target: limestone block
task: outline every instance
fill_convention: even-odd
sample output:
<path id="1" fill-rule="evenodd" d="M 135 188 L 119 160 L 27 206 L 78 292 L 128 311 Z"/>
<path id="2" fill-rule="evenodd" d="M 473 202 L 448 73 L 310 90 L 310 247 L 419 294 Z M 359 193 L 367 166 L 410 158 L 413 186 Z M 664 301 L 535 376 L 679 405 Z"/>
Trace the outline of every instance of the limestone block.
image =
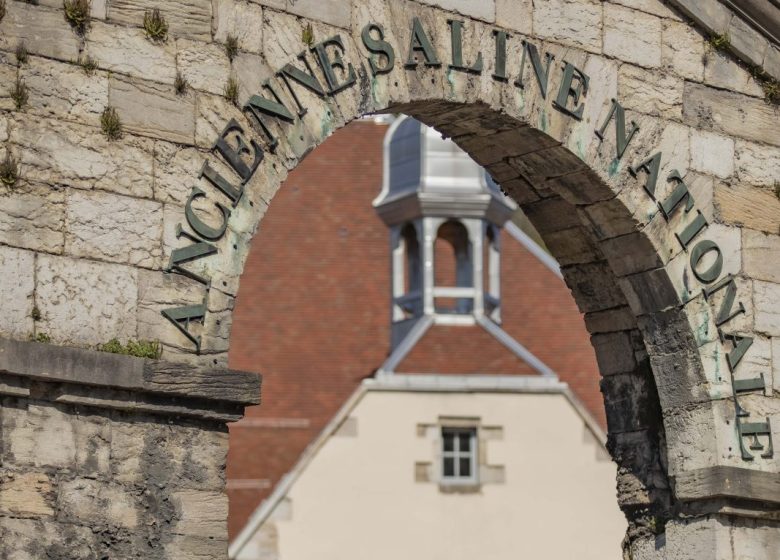
<path id="1" fill-rule="evenodd" d="M 686 15 L 713 33 L 722 34 L 726 32 L 732 17 L 732 13 L 727 7 L 717 0 L 675 0 L 675 4 Z"/>
<path id="2" fill-rule="evenodd" d="M 718 216 L 726 222 L 769 233 L 777 234 L 780 229 L 777 218 L 780 213 L 780 200 L 771 189 L 762 189 L 744 184 L 738 184 L 732 185 L 720 184 L 715 187 L 715 200 Z"/>
<path id="3" fill-rule="evenodd" d="M 351 3 L 341 0 L 298 0 L 288 3 L 285 9 L 290 13 L 339 27 L 348 28 L 350 24 L 350 17 Z"/>
<path id="4" fill-rule="evenodd" d="M 0 331 L 3 335 L 21 339 L 25 338 L 32 332 L 33 326 L 32 313 L 34 302 L 34 253 L 8 247 L 0 246 L 0 270 L 4 271 L 0 279 L 0 291 L 3 295 L 3 312 L 0 316 Z"/>
<path id="5" fill-rule="evenodd" d="M 53 502 L 53 483 L 45 473 L 30 472 L 18 473 L 5 472 L 0 478 L 0 513 L 22 516 L 50 516 L 54 515 Z"/>
<path id="6" fill-rule="evenodd" d="M 764 70 L 776 79 L 780 79 L 780 50 L 777 46 L 770 45 L 767 51 L 763 65 Z"/>
<path id="7" fill-rule="evenodd" d="M 662 29 L 661 20 L 657 17 L 623 7 L 610 4 L 604 4 L 604 53 L 625 61 L 649 68 L 659 67 L 661 63 L 661 39 Z"/>
<path id="8" fill-rule="evenodd" d="M 602 7 L 600 2 L 589 1 L 559 0 L 534 0 L 533 29 L 535 35 L 568 45 L 577 46 L 591 52 L 602 52 Z"/>
<path id="9" fill-rule="evenodd" d="M 207 158 L 207 154 L 195 148 L 183 147 L 169 142 L 157 141 L 155 145 L 154 194 L 155 199 L 164 202 L 172 202 L 181 206 L 185 204 Z"/>
<path id="10" fill-rule="evenodd" d="M 67 215 L 68 227 L 65 250 L 69 255 L 85 257 L 150 268 L 159 268 L 161 264 L 162 217 L 162 203 L 101 192 L 88 192 L 75 190 L 70 193 L 67 202 Z"/>
<path id="11" fill-rule="evenodd" d="M 780 283 L 780 261 L 777 257 L 780 252 L 780 235 L 770 235 L 748 229 L 743 229 L 743 269 L 745 274 L 754 279 Z"/>
<path id="12" fill-rule="evenodd" d="M 613 3 L 661 17 L 666 19 L 681 20 L 680 16 L 670 8 L 668 6 L 663 0 L 609 0 Z"/>
<path id="13" fill-rule="evenodd" d="M 704 74 L 704 64 L 703 59 L 705 52 L 705 43 L 703 38 L 697 30 L 686 23 L 664 20 L 662 35 L 662 62 L 665 67 L 669 68 L 682 77 L 702 82 Z"/>
<path id="14" fill-rule="evenodd" d="M 96 72 L 88 77 L 79 66 L 72 64 L 65 64 L 38 57 L 31 57 L 28 64 L 20 68 L 20 74 L 29 90 L 28 112 L 45 116 L 78 121 L 95 126 L 99 126 L 101 113 L 108 103 L 108 78 L 105 72 Z"/>
<path id="15" fill-rule="evenodd" d="M 694 129 L 691 134 L 691 165 L 694 170 L 713 175 L 720 178 L 726 178 L 732 175 L 734 171 L 734 140 L 728 137 Z"/>
<path id="16" fill-rule="evenodd" d="M 599 366 L 599 371 L 602 376 L 606 376 L 630 372 L 634 370 L 637 366 L 632 345 L 630 332 L 625 331 L 593 335 L 591 338 L 591 342 L 594 348 Z"/>
<path id="17" fill-rule="evenodd" d="M 193 96 L 178 97 L 171 87 L 151 82 L 114 75 L 109 80 L 109 102 L 118 112 L 126 130 L 160 139 L 187 144 L 193 144 L 195 128 L 195 107 Z"/>
<path id="18" fill-rule="evenodd" d="M 763 97 L 763 91 L 750 74 L 733 60 L 731 57 L 715 51 L 710 50 L 705 54 L 704 75 L 704 82 L 718 88 L 731 90 L 756 97 Z"/>
<path id="19" fill-rule="evenodd" d="M 780 391 L 780 338 L 774 337 L 771 342 L 772 361 L 773 365 L 772 373 L 773 377 L 773 388 L 776 393 Z"/>
<path id="20" fill-rule="evenodd" d="M 6 142 L 9 136 L 8 123 L 8 119 L 4 116 L 0 116 L 0 142 Z"/>
<path id="21" fill-rule="evenodd" d="M 121 483 L 142 484 L 152 483 L 159 486 L 219 491 L 224 487 L 224 464 L 226 459 L 228 436 L 226 432 L 163 423 L 134 421 L 112 423 L 111 464 L 112 479 Z"/>
<path id="22" fill-rule="evenodd" d="M 755 327 L 757 331 L 768 335 L 774 337 L 780 336 L 780 284 L 772 282 L 756 281 L 753 284 L 753 302 L 755 309 Z"/>
<path id="23" fill-rule="evenodd" d="M 747 183 L 752 185 L 765 186 L 774 188 L 780 181 L 780 149 L 739 140 L 736 144 L 736 162 L 737 174 L 741 182 Z"/>
<path id="24" fill-rule="evenodd" d="M 15 84 L 18 72 L 15 62 L 10 55 L 6 55 L 0 52 L 0 110 L 6 110 L 8 111 L 15 110 L 15 103 L 11 96 L 12 89 Z"/>
<path id="25" fill-rule="evenodd" d="M 253 3 L 240 0 L 220 0 L 215 3 L 215 9 L 213 25 L 214 31 L 214 40 L 219 42 L 224 43 L 230 34 L 238 39 L 239 50 L 259 54 L 263 52 L 262 34 L 263 20 L 263 13 L 261 7 Z"/>
<path id="26" fill-rule="evenodd" d="M 177 50 L 177 64 L 182 74 L 187 80 L 190 86 L 195 89 L 215 94 L 222 95 L 230 74 L 230 62 L 223 46 L 216 43 L 204 43 L 182 40 L 176 40 Z"/>
<path id="27" fill-rule="evenodd" d="M 226 494 L 219 492 L 215 492 L 191 490 L 183 490 L 173 493 L 172 500 L 176 507 L 178 521 L 173 524 L 172 530 L 174 534 L 195 536 L 219 539 L 224 538 L 227 530 L 227 514 L 228 502 Z"/>
<path id="28" fill-rule="evenodd" d="M 423 3 L 433 5 L 449 11 L 454 11 L 476 19 L 484 20 L 493 23 L 496 19 L 496 4 L 495 0 L 482 0 L 479 2 L 474 2 L 470 0 L 422 0 Z"/>
<path id="29" fill-rule="evenodd" d="M 683 120 L 694 127 L 718 132 L 760 142 L 765 142 L 780 147 L 780 136 L 777 132 L 778 109 L 761 100 L 730 92 L 715 89 L 686 81 L 683 102 Z"/>
<path id="30" fill-rule="evenodd" d="M 17 417 L 3 418 L 2 426 L 5 433 L 10 434 L 4 451 L 10 453 L 17 465 L 27 465 L 37 467 L 53 467 L 63 471 L 77 472 L 83 475 L 109 474 L 109 444 L 111 437 L 111 426 L 108 420 L 100 416 L 85 414 L 75 416 L 58 405 L 48 405 L 30 404 L 25 412 Z"/>
<path id="31" fill-rule="evenodd" d="M 169 36 L 180 37 L 188 37 L 209 42 L 211 38 L 211 26 L 212 6 L 210 0 L 168 0 L 162 3 L 151 0 L 110 0 L 107 17 L 110 21 L 139 27 L 143 24 L 144 12 L 159 9 L 169 26 Z"/>
<path id="32" fill-rule="evenodd" d="M 9 560 L 39 560 L 41 551 L 50 552 L 60 558 L 71 560 L 92 560 L 101 556 L 98 546 L 98 538 L 89 527 L 31 519 L 19 519 L 4 517 L 2 521 L 3 537 L 0 541 L 0 557 Z"/>
<path id="33" fill-rule="evenodd" d="M 53 253 L 61 253 L 64 246 L 64 229 L 65 219 L 64 204 L 65 194 L 64 190 L 40 185 L 27 185 L 11 194 L 6 192 L 0 196 L 0 242 L 13 246 Z"/>
<path id="34" fill-rule="evenodd" d="M 100 68 L 149 80 L 173 85 L 176 75 L 175 52 L 174 42 L 169 40 L 165 43 L 159 43 L 148 40 L 143 29 L 111 25 L 101 22 L 94 22 L 86 40 L 86 54 L 97 60 Z M 73 55 L 74 60 L 78 57 Z"/>
<path id="35" fill-rule="evenodd" d="M 763 63 L 769 44 L 765 36 L 751 26 L 741 17 L 732 17 L 728 31 L 730 45 L 730 49 L 738 56 L 747 63 L 755 66 L 759 66 Z"/>
<path id="36" fill-rule="evenodd" d="M 239 109 L 226 100 L 221 95 L 197 94 L 197 108 L 195 124 L 195 142 L 198 147 L 204 149 L 212 149 L 214 143 L 231 119 L 235 119 L 244 126 L 247 121 Z M 247 131 L 252 129 L 245 127 Z"/>
<path id="37" fill-rule="evenodd" d="M 26 118 L 17 121 L 12 129 L 11 142 L 19 146 L 19 156 L 24 176 L 30 180 L 56 185 L 68 185 L 84 189 L 95 188 L 136 196 L 152 198 L 152 145 L 150 141 L 125 135 L 121 140 L 110 142 L 94 128 L 60 121 Z"/>
<path id="38" fill-rule="evenodd" d="M 91 0 L 90 5 L 90 17 L 95 19 L 106 20 L 106 0 Z M 63 3 L 58 0 L 36 0 L 38 2 L 30 4 L 45 6 L 60 10 L 63 8 Z"/>
<path id="39" fill-rule="evenodd" d="M 64 21 L 61 5 L 59 9 L 55 10 L 22 2 L 6 2 L 6 14 L 0 23 L 0 50 L 13 52 L 19 42 L 24 41 L 27 50 L 31 53 L 66 61 L 77 60 L 79 53 L 79 38 Z"/>
<path id="40" fill-rule="evenodd" d="M 673 74 L 662 74 L 657 71 L 649 71 L 639 67 L 624 64 L 620 68 L 618 78 L 619 99 L 625 108 L 670 119 L 680 119 L 682 114 L 682 102 L 684 81 Z"/>
<path id="41" fill-rule="evenodd" d="M 89 524 L 95 529 L 107 526 L 123 528 L 132 530 L 138 526 L 141 506 L 135 496 L 133 491 L 129 491 L 118 485 L 98 481 L 85 478 L 76 478 L 62 483 L 58 498 L 58 506 L 60 510 L 60 517 L 64 520 Z"/>
<path id="42" fill-rule="evenodd" d="M 178 535 L 174 535 L 170 542 L 165 543 L 164 552 L 166 560 L 211 560 L 225 557 L 228 546 L 227 537 L 216 539 L 201 537 Z"/>
<path id="43" fill-rule="evenodd" d="M 114 337 L 124 340 L 136 338 L 137 270 L 125 266 L 43 255 L 38 255 L 36 301 L 43 317 L 38 326 L 39 332 L 47 332 L 55 343 L 70 343 L 92 345 L 106 342 Z"/>
<path id="44" fill-rule="evenodd" d="M 496 14 L 496 25 L 507 28 L 528 35 L 532 34 L 533 12 L 533 0 L 496 0 L 495 6 Z"/>

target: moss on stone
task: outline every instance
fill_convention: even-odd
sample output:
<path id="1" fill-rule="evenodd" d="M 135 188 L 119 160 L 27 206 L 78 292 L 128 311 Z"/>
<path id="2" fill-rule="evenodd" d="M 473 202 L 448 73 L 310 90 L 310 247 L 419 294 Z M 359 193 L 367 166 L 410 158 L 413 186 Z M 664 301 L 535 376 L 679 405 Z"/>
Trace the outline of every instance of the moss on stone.
<path id="1" fill-rule="evenodd" d="M 129 340 L 124 346 L 118 339 L 114 338 L 105 343 L 97 346 L 98 351 L 116 354 L 126 355 L 143 358 L 155 359 L 159 359 L 161 352 L 161 346 L 159 342 L 153 341 L 137 340 L 139 341 Z"/>

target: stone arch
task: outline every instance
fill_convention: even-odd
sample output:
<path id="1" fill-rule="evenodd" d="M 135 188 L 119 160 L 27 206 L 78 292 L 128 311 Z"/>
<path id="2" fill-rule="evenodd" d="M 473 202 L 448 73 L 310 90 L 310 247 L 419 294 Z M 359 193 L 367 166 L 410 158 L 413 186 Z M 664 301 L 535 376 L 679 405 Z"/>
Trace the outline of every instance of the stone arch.
<path id="1" fill-rule="evenodd" d="M 232 310 L 249 244 L 270 202 L 289 171 L 338 128 L 359 117 L 377 112 L 403 112 L 435 128 L 469 152 L 523 208 L 561 264 L 563 275 L 586 318 L 602 371 L 612 453 L 620 465 L 619 496 L 631 523 L 627 549 L 641 550 L 670 522 L 683 526 L 681 514 L 722 513 L 727 497 L 742 506 L 762 501 L 754 491 L 737 492 L 729 487 L 728 477 L 748 475 L 751 489 L 768 483 L 760 474 L 777 472 L 777 461 L 768 451 L 773 429 L 762 420 L 778 412 L 771 388 L 758 382 L 759 367 L 750 365 L 739 387 L 731 381 L 754 329 L 755 311 L 750 302 L 751 280 L 741 275 L 740 230 L 714 222 L 713 174 L 691 172 L 692 121 L 667 118 L 663 110 L 625 111 L 618 80 L 625 64 L 647 81 L 645 47 L 619 19 L 630 16 L 656 27 L 680 17 L 661 4 L 654 13 L 584 0 L 576 4 L 577 14 L 540 7 L 534 13 L 535 31 L 506 15 L 502 22 L 478 12 L 466 15 L 426 4 L 369 0 L 354 2 L 345 15 L 333 6 L 320 14 L 262 7 L 262 46 L 232 64 L 212 45 L 183 30 L 171 60 L 185 67 L 198 94 L 195 101 L 177 100 L 169 90 L 175 78 L 171 68 L 155 66 L 170 59 L 170 46 L 138 43 L 153 73 L 140 73 L 135 52 L 110 54 L 103 40 L 110 24 L 98 24 L 81 46 L 104 57 L 110 102 L 117 106 L 132 138 L 119 145 L 83 138 L 89 149 L 76 154 L 106 153 L 112 163 L 151 151 L 155 162 L 151 199 L 162 195 L 165 205 L 142 201 L 133 183 L 106 186 L 83 170 L 58 166 L 53 177 L 84 199 L 81 209 L 70 200 L 62 247 L 42 253 L 41 261 L 56 260 L 45 253 L 59 251 L 86 262 L 87 273 L 100 277 L 110 297 L 95 304 L 97 314 L 120 298 L 111 267 L 123 262 L 123 274 L 138 284 L 137 335 L 163 341 L 163 359 L 196 365 L 225 366 Z M 89 215 L 100 203 L 105 213 L 113 202 L 79 191 L 86 186 L 131 196 L 129 216 L 146 216 L 145 225 L 163 224 L 162 242 L 150 248 L 142 228 L 119 227 L 125 236 L 107 250 L 96 241 L 111 225 Z M 25 159 L 24 123 L 13 121 L 6 136 L 28 166 L 29 184 L 46 180 L 45 173 Z M 51 331 L 55 344 L 94 345 L 104 332 Z M 43 154 L 60 149 L 68 136 L 70 115 L 54 112 L 57 141 L 37 148 Z M 622 48 L 638 50 L 623 59 L 590 26 L 602 30 L 610 24 Z M 239 84 L 237 105 L 218 96 L 228 78 Z M 14 38 L 29 25 L 19 13 L 33 8 L 13 7 Z M 64 53 L 79 49 L 64 31 L 59 45 Z M 678 76 L 674 79 L 694 98 L 704 94 Z M 52 317 L 56 313 L 42 290 L 35 294 Z M 129 41 L 143 40 L 132 25 L 122 35 Z M 57 284 L 55 264 L 38 267 Z M 763 347 L 771 344 L 772 324 L 759 338 Z M 196 115 L 193 123 L 184 122 L 179 104 Z M 33 53 L 57 59 L 65 55 L 41 48 Z M 735 413 L 752 410 L 749 425 Z M 718 245 L 695 249 L 704 237 Z M 178 142 L 189 146 L 185 151 L 169 147 Z"/>

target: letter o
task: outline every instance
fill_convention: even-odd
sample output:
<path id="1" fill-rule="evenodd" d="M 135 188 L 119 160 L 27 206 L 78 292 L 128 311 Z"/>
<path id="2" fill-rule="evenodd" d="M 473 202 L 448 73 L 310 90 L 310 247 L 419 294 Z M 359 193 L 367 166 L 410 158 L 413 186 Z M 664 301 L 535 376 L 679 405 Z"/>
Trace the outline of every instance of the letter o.
<path id="1" fill-rule="evenodd" d="M 723 258 L 722 251 L 716 243 L 710 240 L 703 240 L 694 246 L 691 251 L 690 260 L 691 268 L 693 273 L 699 281 L 705 284 L 709 284 L 713 282 L 720 276 L 723 266 Z M 717 252 L 717 256 L 714 263 L 710 267 L 704 271 L 699 271 L 698 267 L 705 255 L 713 251 Z"/>

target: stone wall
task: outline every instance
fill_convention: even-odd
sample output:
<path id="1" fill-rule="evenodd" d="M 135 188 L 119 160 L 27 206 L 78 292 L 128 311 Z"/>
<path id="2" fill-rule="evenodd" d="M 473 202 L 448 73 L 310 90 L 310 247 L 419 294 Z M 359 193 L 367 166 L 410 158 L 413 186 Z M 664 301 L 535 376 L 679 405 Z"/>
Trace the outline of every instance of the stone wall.
<path id="1" fill-rule="evenodd" d="M 156 6 L 143 0 L 92 3 L 91 22 L 83 35 L 73 31 L 57 1 L 43 0 L 37 5 L 8 0 L 0 28 L 0 156 L 10 153 L 19 160 L 19 179 L 0 186 L 0 263 L 9 273 L 0 278 L 4 306 L 0 333 L 19 340 L 32 336 L 66 346 L 94 347 L 112 338 L 161 340 L 164 360 L 212 366 L 226 364 L 232 313 L 248 246 L 277 188 L 303 157 L 344 124 L 370 112 L 407 112 L 450 136 L 488 170 L 520 204 L 555 255 L 593 337 L 601 371 L 612 453 L 620 465 L 619 500 L 631 522 L 627 555 L 690 515 L 742 515 L 767 521 L 780 496 L 766 480 L 780 473 L 780 462 L 768 445 L 780 439 L 780 338 L 779 197 L 780 158 L 779 109 L 765 99 L 777 87 L 755 68 L 758 55 L 743 48 L 748 33 L 731 13 L 706 25 L 721 3 L 647 0 L 520 0 L 516 1 L 298 0 L 169 2 L 159 7 L 169 26 L 167 39 L 150 40 L 143 29 L 144 11 Z M 732 492 L 727 480 L 713 475 L 725 467 L 737 469 L 746 487 L 765 488 L 760 501 Z M 125 133 L 110 141 L 100 128 L 107 107 L 116 108 Z M 720 480 L 697 494 L 679 493 L 678 480 Z M 769 75 L 776 46 L 756 43 Z M 722 266 L 692 258 L 697 248 L 722 257 Z M 684 209 L 663 210 L 682 190 L 689 189 Z M 378 33 L 394 51 L 393 65 L 381 53 Z M 734 29 L 731 50 L 723 49 L 723 30 Z M 21 41 L 29 53 L 24 63 L 13 54 Z M 690 249 L 680 238 L 686 231 L 693 236 Z M 700 274 L 704 269 L 718 272 L 716 280 Z M 225 48 L 236 38 L 238 51 Z"/>
<path id="2" fill-rule="evenodd" d="M 2 338 L 0 348 L 0 557 L 8 560 L 134 558 L 195 560 L 225 558 L 227 549 L 227 501 L 224 470 L 228 443 L 227 422 L 240 418 L 244 405 L 258 403 L 259 379 L 256 375 L 215 370 L 195 372 L 165 363 L 28 342 L 13 342 Z"/>

